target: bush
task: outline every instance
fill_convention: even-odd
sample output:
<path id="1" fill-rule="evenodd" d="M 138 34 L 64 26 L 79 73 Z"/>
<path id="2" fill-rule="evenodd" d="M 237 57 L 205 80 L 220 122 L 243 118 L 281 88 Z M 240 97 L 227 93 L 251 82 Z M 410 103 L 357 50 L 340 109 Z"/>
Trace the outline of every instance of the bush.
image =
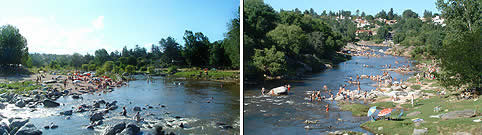
<path id="1" fill-rule="evenodd" d="M 126 66 L 125 71 L 126 72 L 130 74 L 134 73 L 135 71 L 135 67 L 131 65 L 127 65 L 129 66 Z"/>
<path id="2" fill-rule="evenodd" d="M 149 66 L 147 69 L 147 70 L 149 73 L 150 74 L 155 74 L 155 67 L 153 66 Z"/>
<path id="3" fill-rule="evenodd" d="M 175 66 L 170 66 L 168 69 L 168 73 L 172 74 L 177 72 L 177 67 Z"/>
<path id="4" fill-rule="evenodd" d="M 419 85 L 413 85 L 409 87 L 416 90 L 420 90 L 421 88 L 421 86 Z"/>

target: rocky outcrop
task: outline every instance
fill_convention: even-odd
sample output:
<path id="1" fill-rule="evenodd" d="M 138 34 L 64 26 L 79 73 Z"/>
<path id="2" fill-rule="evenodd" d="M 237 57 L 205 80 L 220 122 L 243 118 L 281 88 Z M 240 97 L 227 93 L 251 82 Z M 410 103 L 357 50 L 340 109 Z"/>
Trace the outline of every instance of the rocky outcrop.
<path id="1" fill-rule="evenodd" d="M 461 111 L 455 111 L 449 112 L 440 116 L 442 117 L 440 118 L 445 119 L 449 119 L 464 118 L 468 118 L 473 117 L 477 114 L 474 113 L 474 110 L 468 109 Z"/>
<path id="2" fill-rule="evenodd" d="M 124 130 L 119 134 L 124 135 L 135 135 L 139 134 L 140 130 L 140 129 L 141 128 L 136 125 L 132 123 L 128 124 Z"/>
<path id="3" fill-rule="evenodd" d="M 119 123 L 112 126 L 108 126 L 104 131 L 103 135 L 115 135 L 122 132 L 126 127 L 126 123 L 122 122 L 123 123 Z"/>
<path id="4" fill-rule="evenodd" d="M 97 112 L 93 114 L 92 114 L 90 118 L 90 121 L 95 121 L 102 120 L 104 115 L 102 112 Z"/>
<path id="5" fill-rule="evenodd" d="M 60 112 L 60 115 L 72 115 L 73 111 L 71 110 L 66 110 L 68 111 L 64 111 Z"/>
<path id="6" fill-rule="evenodd" d="M 55 107 L 60 106 L 60 104 L 54 101 L 48 99 L 43 101 L 44 107 Z"/>

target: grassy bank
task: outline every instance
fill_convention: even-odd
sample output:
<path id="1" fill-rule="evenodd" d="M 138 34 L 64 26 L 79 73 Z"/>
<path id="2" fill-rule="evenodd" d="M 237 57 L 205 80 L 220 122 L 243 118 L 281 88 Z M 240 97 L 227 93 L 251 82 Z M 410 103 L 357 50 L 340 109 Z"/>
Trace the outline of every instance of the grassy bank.
<path id="1" fill-rule="evenodd" d="M 447 120 L 443 120 L 439 118 L 431 118 L 430 116 L 434 115 L 438 115 L 452 111 L 462 110 L 467 109 L 472 109 L 478 112 L 482 112 L 482 100 L 462 100 L 458 101 L 452 98 L 434 97 L 433 98 L 422 100 L 416 100 L 417 105 L 413 107 L 408 104 L 401 105 L 405 111 L 401 121 L 385 120 L 380 120 L 373 122 L 370 121 L 362 124 L 361 127 L 366 129 L 374 133 L 379 134 L 392 134 L 396 133 L 401 134 L 412 134 L 414 128 L 420 129 L 427 128 L 428 130 L 427 134 L 438 134 L 445 133 L 449 134 L 454 133 L 459 131 L 468 132 L 474 134 L 481 133 L 482 123 L 476 123 L 471 120 L 480 119 L 480 116 L 475 118 L 460 118 Z M 421 125 L 416 125 L 411 119 L 420 118 L 426 121 L 419 124 Z M 413 116 L 407 116 L 405 115 L 417 111 L 421 112 L 420 114 Z M 433 108 L 437 106 L 441 106 L 441 112 L 434 112 Z M 378 130 L 379 126 L 384 128 L 382 130 Z"/>
<path id="2" fill-rule="evenodd" d="M 216 80 L 239 80 L 239 78 L 240 72 L 237 70 L 209 70 L 207 76 L 203 70 L 195 69 L 179 69 L 178 72 L 177 72 L 169 76 L 171 77 L 178 78 L 197 79 Z"/>
<path id="3" fill-rule="evenodd" d="M 35 82 L 29 81 L 25 81 L 21 82 L 10 82 L 12 83 L 4 82 L 5 83 L 0 82 L 0 93 L 11 92 L 19 94 L 21 94 L 27 91 L 38 89 L 42 88 L 41 87 L 40 85 L 36 85 Z"/>

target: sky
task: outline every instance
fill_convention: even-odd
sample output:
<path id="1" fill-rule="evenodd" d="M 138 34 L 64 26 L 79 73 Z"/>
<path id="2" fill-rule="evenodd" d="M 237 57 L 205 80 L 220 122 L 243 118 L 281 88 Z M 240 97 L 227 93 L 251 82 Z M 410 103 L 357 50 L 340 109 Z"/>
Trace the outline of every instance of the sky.
<path id="1" fill-rule="evenodd" d="M 297 8 L 303 11 L 312 8 L 318 13 L 322 13 L 323 10 L 327 10 L 327 14 L 330 10 L 333 11 L 345 10 L 352 11 L 353 15 L 358 8 L 360 11 L 360 15 L 363 10 L 367 15 L 374 15 L 379 12 L 383 9 L 387 12 L 392 8 L 396 14 L 401 15 L 405 9 L 409 9 L 423 16 L 424 10 L 428 10 L 434 13 L 440 13 L 436 8 L 435 4 L 436 0 L 298 0 L 294 1 L 290 0 L 263 0 L 277 11 L 281 9 L 287 10 L 291 10 Z"/>
<path id="2" fill-rule="evenodd" d="M 29 51 L 31 53 L 72 54 L 75 52 L 83 54 L 87 53 L 92 54 L 98 49 L 104 48 L 109 52 L 116 50 L 120 51 L 125 45 L 128 48 L 133 48 L 137 45 L 150 49 L 152 44 L 158 45 L 158 41 L 169 36 L 175 38 L 178 43 L 184 45 L 183 37 L 185 30 L 190 30 L 194 32 L 202 32 L 212 42 L 223 39 L 225 34 L 228 30 L 228 23 L 238 15 L 239 4 L 239 0 L 124 0 L 70 0 L 66 1 L 60 0 L 12 0 L 10 1 L 3 1 L 0 7 L 0 26 L 8 24 L 12 25 L 18 28 L 20 32 L 27 40 Z"/>

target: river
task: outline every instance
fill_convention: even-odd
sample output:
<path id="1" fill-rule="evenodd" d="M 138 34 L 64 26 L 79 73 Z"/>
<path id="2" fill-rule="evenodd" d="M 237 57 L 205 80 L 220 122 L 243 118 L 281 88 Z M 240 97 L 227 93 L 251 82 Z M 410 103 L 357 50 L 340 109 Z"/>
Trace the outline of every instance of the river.
<path id="1" fill-rule="evenodd" d="M 136 112 L 132 110 L 136 106 L 144 108 L 140 114 L 146 121 L 138 124 L 144 133 L 152 133 L 153 128 L 148 128 L 155 123 L 161 123 L 166 132 L 173 132 L 177 134 L 239 134 L 240 127 L 239 100 L 239 84 L 207 81 L 173 80 L 157 76 L 151 84 L 144 80 L 131 81 L 128 86 L 117 88 L 112 92 L 104 93 L 85 94 L 81 96 L 84 99 L 73 99 L 69 96 L 60 98 L 56 101 L 64 105 L 54 108 L 50 108 L 36 107 L 37 111 L 31 112 L 32 108 L 19 108 L 10 103 L 6 109 L 0 110 L 0 113 L 8 117 L 30 117 L 30 123 L 41 129 L 44 134 L 100 134 L 106 126 L 115 124 L 123 121 L 127 123 L 134 122 L 132 119 Z M 103 124 L 97 127 L 93 130 L 85 129 L 89 122 L 89 116 L 90 112 L 74 113 L 68 120 L 67 116 L 59 115 L 60 111 L 70 110 L 82 104 L 92 104 L 94 100 L 100 99 L 110 102 L 117 100 L 119 108 L 107 114 Z M 43 127 L 50 124 L 52 122 L 60 126 L 56 129 L 44 129 Z M 119 116 L 123 106 L 127 108 L 129 117 Z M 179 123 L 184 123 L 186 128 L 179 128 Z M 213 102 L 207 103 L 213 97 Z M 182 117 L 179 120 L 176 116 Z M 152 105 L 152 108 L 147 107 Z"/>
<path id="2" fill-rule="evenodd" d="M 347 89 L 352 90 L 358 89 L 353 85 L 349 85 L 345 82 L 351 77 L 356 78 L 356 75 L 381 75 L 384 69 L 383 65 L 390 64 L 397 67 L 409 63 L 408 58 L 386 55 L 381 53 L 376 51 L 374 52 L 383 56 L 379 57 L 353 56 L 352 59 L 341 63 L 336 66 L 321 73 L 306 75 L 303 80 L 281 81 L 267 81 L 260 85 L 254 86 L 245 86 L 244 95 L 244 120 L 244 134 L 324 134 L 339 130 L 345 130 L 361 132 L 372 134 L 360 127 L 361 124 L 369 120 L 368 117 L 355 117 L 348 111 L 342 111 L 338 109 L 337 101 L 317 101 L 311 102 L 307 95 L 308 91 L 322 89 L 323 85 L 327 85 L 329 89 L 334 89 L 332 93 L 338 92 L 338 88 L 343 85 L 347 84 Z M 262 86 L 268 89 L 280 86 L 285 84 L 290 84 L 292 88 L 289 94 L 284 96 L 263 96 L 260 92 Z M 363 79 L 360 83 L 361 91 L 369 91 L 376 88 L 371 85 L 376 84 L 376 82 L 369 79 Z M 398 79 L 402 78 L 405 80 L 412 75 L 398 73 L 389 71 L 392 76 Z M 313 121 L 318 120 L 317 124 L 304 124 L 305 120 Z M 370 47 L 375 50 L 384 50 L 389 49 L 386 47 Z M 325 105 L 330 103 L 330 111 L 325 113 Z M 326 91 L 321 94 L 329 97 Z M 362 65 L 370 65 L 366 68 Z M 399 60 L 399 64 L 394 63 Z"/>

